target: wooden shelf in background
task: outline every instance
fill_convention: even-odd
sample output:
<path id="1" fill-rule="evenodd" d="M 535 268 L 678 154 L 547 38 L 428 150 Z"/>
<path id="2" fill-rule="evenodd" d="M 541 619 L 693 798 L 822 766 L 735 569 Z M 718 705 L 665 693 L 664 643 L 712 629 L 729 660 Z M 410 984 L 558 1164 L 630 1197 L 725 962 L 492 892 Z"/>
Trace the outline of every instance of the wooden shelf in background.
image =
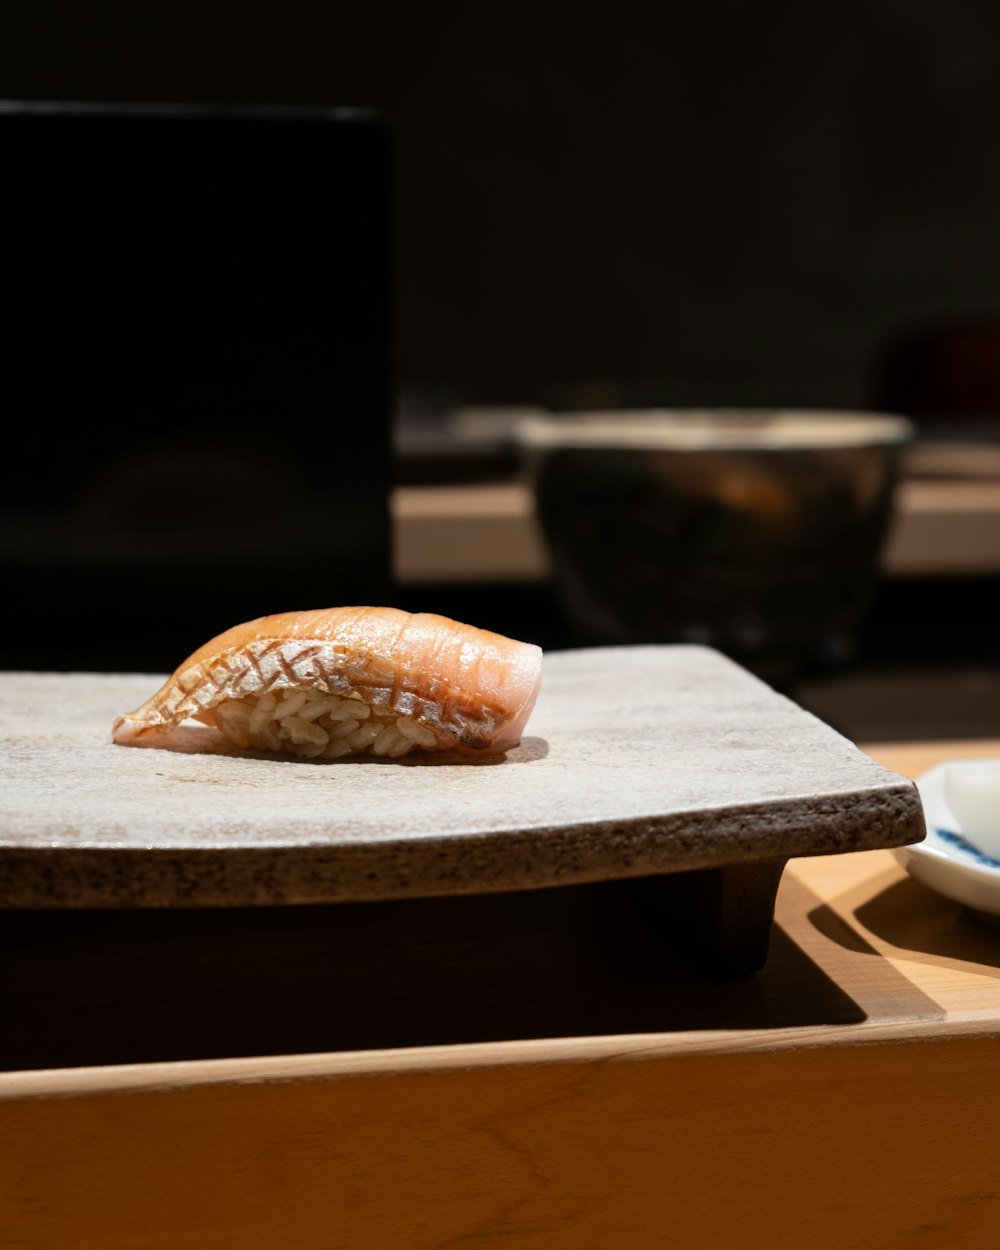
<path id="1" fill-rule="evenodd" d="M 535 513 L 532 493 L 525 484 L 513 482 L 475 486 L 409 486 L 396 488 L 392 496 L 396 575 L 401 584 L 485 581 L 539 582 L 549 575 L 549 560 Z M 887 542 L 882 566 L 890 576 L 934 575 L 958 573 L 989 574 L 1000 572 L 1000 482 L 909 480 L 900 487 L 897 515 Z"/>

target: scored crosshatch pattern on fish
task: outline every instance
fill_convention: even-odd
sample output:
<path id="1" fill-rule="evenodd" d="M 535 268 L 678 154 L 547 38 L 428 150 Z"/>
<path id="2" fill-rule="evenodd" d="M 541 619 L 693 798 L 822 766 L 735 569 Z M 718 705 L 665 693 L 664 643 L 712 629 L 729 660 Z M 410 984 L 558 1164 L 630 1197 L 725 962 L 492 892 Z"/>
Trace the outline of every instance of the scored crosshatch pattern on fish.
<path id="1" fill-rule="evenodd" d="M 535 702 L 541 678 L 541 649 L 441 617 L 386 608 L 346 608 L 267 617 L 235 627 L 198 649 L 142 707 L 115 722 L 114 740 L 123 744 L 150 738 L 192 716 L 219 729 L 238 747 L 285 751 L 307 757 L 335 758 L 364 752 L 396 759 L 414 749 L 496 751 L 515 745 Z"/>

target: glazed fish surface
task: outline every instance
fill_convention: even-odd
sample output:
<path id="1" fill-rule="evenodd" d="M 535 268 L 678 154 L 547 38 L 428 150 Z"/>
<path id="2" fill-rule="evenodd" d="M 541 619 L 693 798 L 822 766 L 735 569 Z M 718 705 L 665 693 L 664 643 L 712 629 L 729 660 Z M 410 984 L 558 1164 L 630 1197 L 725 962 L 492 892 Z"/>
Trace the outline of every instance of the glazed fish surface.
<path id="1" fill-rule="evenodd" d="M 499 753 L 517 744 L 536 700 L 541 681 L 541 648 L 432 614 L 411 614 L 394 608 L 346 607 L 268 616 L 233 627 L 197 649 L 144 705 L 114 722 L 113 741 L 128 744 L 170 730 L 189 716 L 218 729 L 236 746 L 328 759 L 365 754 L 396 759 L 414 751 L 457 750 L 468 754 Z"/>

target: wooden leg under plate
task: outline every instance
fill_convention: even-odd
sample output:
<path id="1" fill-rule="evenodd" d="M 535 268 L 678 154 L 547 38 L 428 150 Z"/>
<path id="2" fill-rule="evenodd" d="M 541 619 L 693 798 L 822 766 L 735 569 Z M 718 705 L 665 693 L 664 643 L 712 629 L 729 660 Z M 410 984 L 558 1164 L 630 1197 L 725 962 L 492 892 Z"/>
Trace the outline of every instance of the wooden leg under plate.
<path id="1" fill-rule="evenodd" d="M 742 977 L 758 970 L 766 963 L 777 890 L 786 858 L 649 877 L 630 883 L 645 908 L 664 926 L 693 959 L 721 977 Z"/>

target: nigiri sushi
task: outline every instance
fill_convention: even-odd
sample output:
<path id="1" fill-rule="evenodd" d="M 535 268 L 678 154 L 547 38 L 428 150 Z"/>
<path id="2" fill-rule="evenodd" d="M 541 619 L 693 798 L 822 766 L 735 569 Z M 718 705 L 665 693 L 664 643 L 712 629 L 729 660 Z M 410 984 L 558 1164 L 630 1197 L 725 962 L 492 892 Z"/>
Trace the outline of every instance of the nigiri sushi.
<path id="1" fill-rule="evenodd" d="M 325 759 L 364 754 L 398 758 L 413 750 L 499 753 L 517 744 L 535 702 L 541 682 L 541 648 L 439 616 L 378 607 L 346 607 L 266 616 L 229 629 L 194 652 L 144 705 L 116 720 L 111 736 L 124 745 L 166 731 L 190 716 L 218 729 L 235 745 Z"/>

